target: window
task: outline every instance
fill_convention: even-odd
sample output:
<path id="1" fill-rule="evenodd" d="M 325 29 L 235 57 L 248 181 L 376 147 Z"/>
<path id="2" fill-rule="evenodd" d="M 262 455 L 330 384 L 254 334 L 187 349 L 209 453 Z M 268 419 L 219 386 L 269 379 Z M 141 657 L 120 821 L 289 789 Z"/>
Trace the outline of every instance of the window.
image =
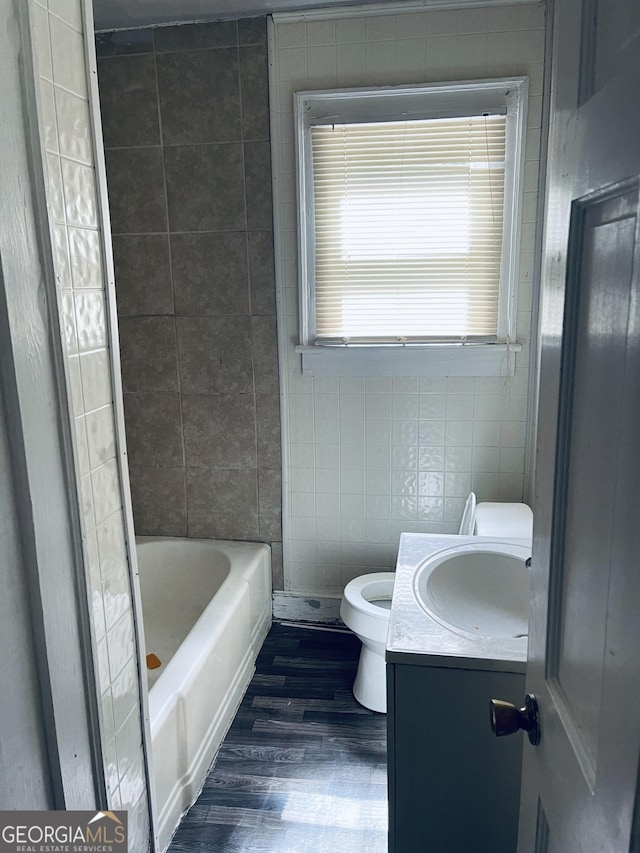
<path id="1" fill-rule="evenodd" d="M 317 356 L 324 349 L 323 362 L 355 366 L 346 373 L 357 372 L 373 358 L 379 367 L 384 350 L 386 363 L 415 362 L 418 353 L 423 372 L 442 372 L 441 362 L 461 364 L 454 372 L 472 374 L 478 367 L 479 346 L 495 365 L 502 362 L 506 347 L 514 348 L 513 326 L 518 244 L 518 225 L 527 88 L 526 78 L 423 86 L 297 93 L 296 97 L 301 295 L 301 348 L 304 366 L 321 364 Z"/>

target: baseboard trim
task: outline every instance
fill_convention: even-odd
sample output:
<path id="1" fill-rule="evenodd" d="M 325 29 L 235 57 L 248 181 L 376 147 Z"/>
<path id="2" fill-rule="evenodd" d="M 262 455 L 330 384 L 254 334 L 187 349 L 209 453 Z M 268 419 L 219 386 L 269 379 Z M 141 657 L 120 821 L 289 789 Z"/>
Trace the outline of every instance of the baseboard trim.
<path id="1" fill-rule="evenodd" d="M 331 626 L 340 627 L 345 627 L 339 614 L 342 597 L 325 597 L 277 591 L 273 593 L 273 619 L 280 621 L 315 623 Z"/>

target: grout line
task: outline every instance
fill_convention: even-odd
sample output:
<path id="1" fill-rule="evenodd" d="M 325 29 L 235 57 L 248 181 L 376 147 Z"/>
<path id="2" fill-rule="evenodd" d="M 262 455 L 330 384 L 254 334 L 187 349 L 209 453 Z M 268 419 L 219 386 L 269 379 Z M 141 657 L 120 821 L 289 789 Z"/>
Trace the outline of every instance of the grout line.
<path id="1" fill-rule="evenodd" d="M 159 232 L 166 236 L 168 253 L 169 273 L 171 286 L 173 314 L 164 316 L 173 316 L 173 325 L 175 338 L 176 374 L 179 409 L 180 442 L 182 458 L 182 468 L 184 472 L 183 487 L 185 521 L 187 536 L 189 529 L 189 519 L 187 493 L 186 471 L 187 459 L 184 430 L 183 394 L 181 386 L 180 353 L 178 338 L 178 326 L 175 305 L 175 293 L 169 210 L 167 181 L 166 177 L 165 150 L 164 132 L 160 99 L 157 60 L 157 54 L 154 35 L 153 45 L 154 49 L 152 54 L 153 60 L 157 113 L 161 155 L 162 159 L 162 173 L 166 223 L 166 232 Z"/>
<path id="2" fill-rule="evenodd" d="M 72 22 L 65 19 L 55 12 L 49 8 L 47 9 L 49 16 L 56 18 L 60 22 L 67 26 L 74 32 L 82 36 L 83 34 L 82 23 L 79 30 L 75 26 Z M 42 4 L 38 4 L 43 8 Z"/>
<path id="3" fill-rule="evenodd" d="M 170 143 L 162 142 L 159 144 L 149 144 L 130 146 L 109 146 L 104 149 L 107 151 L 119 151 L 162 148 L 160 149 L 183 148 L 224 146 L 238 145 L 243 143 L 243 139 L 235 139 L 231 140 L 225 140 L 201 142 L 186 142 Z M 257 142 L 269 142 L 269 137 L 246 140 L 248 143 Z M 59 86 L 63 90 L 80 98 L 86 101 L 87 99 L 63 87 Z"/>
<path id="4" fill-rule="evenodd" d="M 69 88 L 63 85 L 55 79 L 55 75 L 52 69 L 52 76 L 50 78 L 43 74 L 38 74 L 41 78 L 50 82 L 57 88 L 87 103 L 89 102 L 89 96 L 87 91 L 81 93 L 75 90 Z"/>
<path id="5" fill-rule="evenodd" d="M 114 232 L 114 236 L 121 237 L 169 236 L 170 235 L 203 235 L 201 236 L 216 234 L 240 234 L 244 233 L 244 229 L 239 229 L 234 229 L 211 230 L 193 231 L 182 231 L 176 230 L 136 232 L 132 231 L 118 232 Z M 255 232 L 271 233 L 271 228 L 261 228 L 257 229 L 250 229 L 251 233 Z M 93 229 L 87 226 L 73 226 L 90 230 L 96 230 L 95 227 Z M 57 156 L 61 156 L 56 152 L 47 152 Z"/>
<path id="6" fill-rule="evenodd" d="M 161 56 L 170 55 L 190 53 L 198 53 L 218 51 L 231 50 L 238 46 L 237 29 L 236 27 L 236 44 L 221 45 L 215 46 L 205 46 L 189 48 L 162 49 L 154 48 L 154 53 Z M 118 58 L 125 56 L 145 55 L 143 54 L 120 54 L 114 56 L 102 57 L 107 59 Z M 160 27 L 153 27 L 154 31 Z"/>

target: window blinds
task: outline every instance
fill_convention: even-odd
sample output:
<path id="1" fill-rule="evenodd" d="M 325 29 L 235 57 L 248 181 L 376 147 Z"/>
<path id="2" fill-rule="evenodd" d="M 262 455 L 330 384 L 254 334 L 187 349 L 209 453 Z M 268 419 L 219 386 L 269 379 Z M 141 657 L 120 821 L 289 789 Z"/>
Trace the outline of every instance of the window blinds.
<path id="1" fill-rule="evenodd" d="M 480 340 L 496 339 L 503 221 L 506 117 L 502 114 L 470 117 L 311 126 L 315 220 L 315 287 L 316 339 L 318 343 L 381 343 Z"/>

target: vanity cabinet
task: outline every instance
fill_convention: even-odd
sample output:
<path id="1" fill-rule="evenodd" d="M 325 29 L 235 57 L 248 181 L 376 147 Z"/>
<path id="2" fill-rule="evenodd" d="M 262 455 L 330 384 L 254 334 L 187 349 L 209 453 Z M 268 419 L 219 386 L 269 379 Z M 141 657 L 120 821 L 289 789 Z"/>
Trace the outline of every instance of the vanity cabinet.
<path id="1" fill-rule="evenodd" d="M 466 660 L 419 654 L 388 653 L 387 658 L 389 817 L 389 852 L 395 853 L 516 853 L 521 767 L 522 733 L 500 738 L 494 737 L 489 724 L 489 699 L 499 698 L 521 705 L 525 694 L 525 664 L 521 662 Z"/>

